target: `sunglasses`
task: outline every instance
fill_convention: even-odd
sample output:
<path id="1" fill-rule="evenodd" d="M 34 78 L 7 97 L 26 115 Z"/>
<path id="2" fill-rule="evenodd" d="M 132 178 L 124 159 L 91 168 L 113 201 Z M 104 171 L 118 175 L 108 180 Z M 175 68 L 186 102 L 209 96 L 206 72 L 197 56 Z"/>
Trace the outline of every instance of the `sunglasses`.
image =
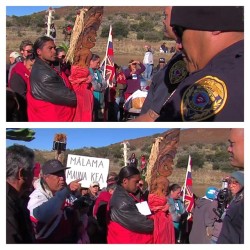
<path id="1" fill-rule="evenodd" d="M 142 187 L 144 185 L 140 183 L 139 182 L 139 186 Z"/>
<path id="2" fill-rule="evenodd" d="M 67 56 L 63 55 L 60 57 L 59 58 L 63 59 Z"/>
<path id="3" fill-rule="evenodd" d="M 23 50 L 28 52 L 26 53 L 33 53 L 33 50 L 25 50 Z"/>
<path id="4" fill-rule="evenodd" d="M 183 34 L 184 32 L 187 28 L 180 26 L 173 26 L 172 29 L 175 34 L 178 38 L 182 39 Z"/>
<path id="5" fill-rule="evenodd" d="M 95 188 L 96 187 L 100 187 L 97 185 L 92 186 Z"/>

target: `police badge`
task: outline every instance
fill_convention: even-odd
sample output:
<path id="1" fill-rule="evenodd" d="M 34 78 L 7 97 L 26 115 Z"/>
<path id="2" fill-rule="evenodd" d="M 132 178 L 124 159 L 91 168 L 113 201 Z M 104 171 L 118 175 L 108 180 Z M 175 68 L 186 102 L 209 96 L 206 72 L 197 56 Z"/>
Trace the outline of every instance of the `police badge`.
<path id="1" fill-rule="evenodd" d="M 216 77 L 210 76 L 205 76 L 194 83 L 194 84 L 187 88 L 182 97 L 181 104 L 181 113 L 183 121 L 203 121 L 208 119 L 212 117 L 221 111 L 224 107 L 227 100 L 228 93 L 225 82 L 224 82 Z"/>

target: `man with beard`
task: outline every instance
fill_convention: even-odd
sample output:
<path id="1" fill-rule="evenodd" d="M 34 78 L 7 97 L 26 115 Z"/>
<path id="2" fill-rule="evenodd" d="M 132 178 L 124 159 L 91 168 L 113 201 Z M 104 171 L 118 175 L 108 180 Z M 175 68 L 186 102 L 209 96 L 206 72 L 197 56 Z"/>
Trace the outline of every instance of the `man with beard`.
<path id="1" fill-rule="evenodd" d="M 25 197 L 26 192 L 32 188 L 33 173 L 34 161 L 34 154 L 33 150 L 21 145 L 14 145 L 7 148 L 6 161 L 6 212 L 7 210 L 6 219 L 6 242 L 11 244 L 16 243 L 33 243 L 34 239 L 31 223 L 29 219 L 29 212 L 27 209 L 27 203 Z"/>
<path id="2" fill-rule="evenodd" d="M 37 244 L 38 243 L 77 243 L 78 237 L 78 228 L 80 224 L 76 211 L 73 206 L 73 202 L 77 199 L 71 194 L 80 188 L 79 179 L 73 181 L 67 185 L 65 181 L 65 170 L 69 168 L 63 166 L 61 162 L 57 160 L 48 160 L 42 167 L 42 176 L 36 184 L 36 189 L 31 193 L 28 208 L 30 212 L 30 218 L 33 224 Z"/>
<path id="3" fill-rule="evenodd" d="M 156 121 L 236 121 L 240 122 L 244 121 L 244 19 L 243 17 L 244 7 L 230 6 L 180 6 L 172 8 L 171 17 L 171 25 L 177 37 L 177 49 L 183 52 L 187 67 L 190 74 L 172 94 L 165 104 L 160 113 L 160 117 Z"/>
<path id="4" fill-rule="evenodd" d="M 60 122 L 58 121 L 64 122 L 73 121 L 77 102 L 75 93 L 72 89 L 70 82 L 64 73 L 57 70 L 53 65 L 56 59 L 56 47 L 53 39 L 45 36 L 37 39 L 34 45 L 34 52 L 36 56 L 36 60 L 32 68 L 30 76 L 30 86 L 27 93 L 28 117 L 28 121 L 46 122 L 53 121 Z"/>

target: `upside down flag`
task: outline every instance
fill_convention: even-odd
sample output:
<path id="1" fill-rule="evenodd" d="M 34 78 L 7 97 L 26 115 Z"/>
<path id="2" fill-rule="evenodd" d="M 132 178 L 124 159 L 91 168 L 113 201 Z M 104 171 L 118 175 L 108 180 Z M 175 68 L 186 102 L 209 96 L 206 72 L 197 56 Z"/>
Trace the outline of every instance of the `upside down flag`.
<path id="1" fill-rule="evenodd" d="M 189 156 L 187 169 L 185 182 L 184 186 L 184 190 L 183 199 L 186 209 L 187 212 L 191 213 L 193 209 L 194 205 L 194 196 L 192 190 L 192 182 L 191 167 L 192 165 L 191 156 Z"/>
<path id="2" fill-rule="evenodd" d="M 112 39 L 112 27 L 110 24 L 110 28 L 108 40 L 106 54 L 105 58 L 104 73 L 103 73 L 105 80 L 106 80 L 109 87 L 113 87 L 113 80 L 115 75 L 114 58 L 113 44 Z"/>

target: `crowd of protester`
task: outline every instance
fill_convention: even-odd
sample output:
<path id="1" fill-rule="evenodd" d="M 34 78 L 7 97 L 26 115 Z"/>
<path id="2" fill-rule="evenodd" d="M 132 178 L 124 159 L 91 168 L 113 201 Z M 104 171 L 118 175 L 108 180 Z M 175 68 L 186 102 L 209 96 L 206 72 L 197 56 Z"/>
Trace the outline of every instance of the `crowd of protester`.
<path id="1" fill-rule="evenodd" d="M 244 243 L 244 171 L 240 170 L 235 171 L 227 177 L 227 187 L 222 189 L 214 187 L 208 187 L 203 197 L 195 197 L 194 210 L 188 212 L 186 208 L 187 204 L 182 200 L 182 189 L 179 184 L 173 183 L 167 188 L 163 203 L 159 206 L 159 196 L 157 200 L 147 198 L 156 195 L 151 193 L 138 167 L 134 162 L 135 154 L 130 160 L 127 166 L 123 167 L 118 173 L 112 171 L 108 175 L 105 188 L 101 189 L 99 182 L 93 182 L 87 187 L 81 187 L 80 179 L 74 180 L 67 184 L 65 174 L 66 167 L 58 160 L 48 160 L 42 166 L 34 161 L 34 151 L 22 145 L 15 145 L 7 148 L 6 160 L 7 210 L 7 243 L 64 243 L 93 244 L 143 243 L 154 244 L 160 243 L 179 244 L 193 243 L 197 244 L 232 243 Z M 231 165 L 237 169 L 244 169 L 244 129 L 231 129 L 228 150 L 230 157 Z M 141 157 L 141 164 L 144 164 L 145 158 Z"/>
<path id="2" fill-rule="evenodd" d="M 9 56 L 10 63 L 7 66 L 6 76 L 7 96 L 7 121 L 77 121 L 94 121 L 98 122 L 103 121 L 124 121 L 127 116 L 125 116 L 124 104 L 127 98 L 136 91 L 143 89 L 147 91 L 141 83 L 144 79 L 142 74 L 145 70 L 145 65 L 138 61 L 130 60 L 128 68 L 124 70 L 122 66 L 114 64 L 115 75 L 113 82 L 113 87 L 108 86 L 107 82 L 103 74 L 104 69 L 99 55 L 93 53 L 90 61 L 89 70 L 90 74 L 85 76 L 83 71 L 76 76 L 71 64 L 65 60 L 67 51 L 61 47 L 56 47 L 55 41 L 51 37 L 44 36 L 38 38 L 34 43 L 29 40 L 22 41 L 20 47 L 20 53 L 15 51 L 11 52 Z M 153 74 L 153 71 L 147 74 Z"/>
<path id="3" fill-rule="evenodd" d="M 144 46 L 145 51 L 143 61 L 131 59 L 126 69 L 118 65 L 115 66 L 113 82 L 108 86 L 99 54 L 92 54 L 89 70 L 74 70 L 75 68 L 65 62 L 66 51 L 58 47 L 53 39 L 49 37 L 39 37 L 34 43 L 28 40 L 22 41 L 20 47 L 20 52 L 14 51 L 10 53 L 10 63 L 6 77 L 7 81 L 7 121 L 59 121 L 74 122 L 109 121 L 126 121 L 131 117 L 135 121 L 244 121 L 244 88 L 243 84 L 244 68 L 244 28 L 243 7 L 232 6 L 208 7 L 195 6 L 191 7 L 175 7 L 168 6 L 165 11 L 164 28 L 166 37 L 176 41 L 176 49 L 171 59 L 166 63 L 165 58 L 160 58 L 158 66 L 154 69 L 154 51 L 149 43 Z M 139 107 L 134 106 L 126 103 L 130 96 L 143 100 Z M 147 95 L 133 96 L 138 90 L 149 91 Z M 161 46 L 162 52 L 167 53 L 166 43 Z M 198 39 L 198 33 L 204 33 L 202 41 Z M 237 91 L 235 91 L 235 82 L 238 82 Z M 135 113 L 129 117 L 128 113 Z"/>

